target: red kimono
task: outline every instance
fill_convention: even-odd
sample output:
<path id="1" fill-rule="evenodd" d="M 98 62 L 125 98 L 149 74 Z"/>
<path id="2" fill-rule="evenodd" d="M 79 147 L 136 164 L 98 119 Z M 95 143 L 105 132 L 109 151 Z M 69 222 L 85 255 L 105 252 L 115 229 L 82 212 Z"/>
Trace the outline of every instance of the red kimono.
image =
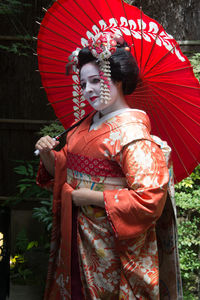
<path id="1" fill-rule="evenodd" d="M 171 199 L 173 195 L 172 186 L 172 181 L 169 182 L 169 162 L 170 148 L 159 139 L 150 135 L 150 124 L 147 115 L 141 111 L 130 109 L 126 109 L 99 119 L 97 114 L 89 117 L 68 134 L 66 145 L 60 152 L 55 152 L 55 179 L 50 180 L 45 177 L 45 169 L 41 168 L 38 177 L 38 183 L 45 186 L 52 185 L 54 190 L 53 211 L 53 226 L 48 276 L 45 296 L 45 300 L 83 299 L 87 300 L 92 299 L 100 300 L 119 299 L 131 300 L 136 299 L 181 299 L 181 288 L 178 265 L 174 225 L 175 221 Z M 95 206 L 85 206 L 79 207 L 78 211 L 72 210 L 71 191 L 83 187 L 104 193 L 105 209 Z"/>

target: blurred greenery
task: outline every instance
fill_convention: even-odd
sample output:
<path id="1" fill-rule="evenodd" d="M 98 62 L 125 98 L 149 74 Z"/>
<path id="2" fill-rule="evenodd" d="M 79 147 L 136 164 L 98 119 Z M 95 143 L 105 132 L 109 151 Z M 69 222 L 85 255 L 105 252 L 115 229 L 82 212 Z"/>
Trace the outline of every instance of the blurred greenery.
<path id="1" fill-rule="evenodd" d="M 190 176 L 185 179 L 176 185 L 176 190 L 175 197 L 177 206 L 178 216 L 178 225 L 180 264 L 181 271 L 183 283 L 184 295 L 184 299 L 192 299 L 196 300 L 199 299 L 200 269 L 200 230 L 199 232 L 200 224 L 200 164 Z"/>

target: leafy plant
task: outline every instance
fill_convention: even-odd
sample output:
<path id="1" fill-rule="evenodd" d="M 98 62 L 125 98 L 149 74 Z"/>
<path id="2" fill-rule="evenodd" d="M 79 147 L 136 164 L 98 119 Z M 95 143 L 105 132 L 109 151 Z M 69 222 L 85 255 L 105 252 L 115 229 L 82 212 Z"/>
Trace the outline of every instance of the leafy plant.
<path id="1" fill-rule="evenodd" d="M 32 52 L 31 45 L 24 44 L 19 42 L 15 42 L 17 43 L 12 43 L 11 46 L 0 45 L 0 49 L 6 51 L 10 53 L 17 54 L 19 56 L 28 56 L 27 50 L 31 50 Z M 25 36 L 24 38 L 26 38 Z"/>
<path id="2" fill-rule="evenodd" d="M 5 15 L 9 15 L 21 13 L 22 9 L 25 7 L 31 7 L 31 4 L 29 3 L 25 3 L 19 0 L 5 0 L 0 2 L 0 14 Z"/>
<path id="3" fill-rule="evenodd" d="M 49 197 L 50 193 L 49 191 L 40 188 L 36 183 L 36 176 L 38 168 L 39 163 L 39 159 L 34 159 L 36 160 L 28 161 L 18 161 L 16 162 L 21 163 L 20 165 L 14 168 L 14 172 L 15 172 L 23 177 L 19 179 L 17 187 L 19 191 L 19 194 L 22 199 L 27 198 L 27 199 L 32 198 L 44 198 Z"/>
<path id="4" fill-rule="evenodd" d="M 38 241 L 29 241 L 26 231 L 23 228 L 18 234 L 16 238 L 15 249 L 15 253 L 16 253 L 12 258 L 12 255 L 10 259 L 11 279 L 16 280 L 19 282 L 24 282 L 28 280 L 32 280 L 34 275 L 33 272 L 28 265 L 28 260 L 27 262 L 26 256 L 27 252 L 34 248 L 34 247 L 38 247 Z"/>
<path id="5" fill-rule="evenodd" d="M 200 81 L 200 53 L 196 53 L 194 54 L 189 58 L 191 63 L 193 67 L 194 73 L 197 79 Z"/>
<path id="6" fill-rule="evenodd" d="M 33 209 L 33 217 L 37 219 L 44 224 L 47 231 L 48 232 L 50 232 L 52 228 L 52 198 L 51 196 L 51 200 L 43 200 L 39 203 L 41 203 L 41 207 L 37 207 Z"/>
<path id="7" fill-rule="evenodd" d="M 200 223 L 200 164 L 189 177 L 183 180 L 183 181 L 176 185 L 176 191 L 175 195 L 178 212 L 178 224 L 179 244 L 180 264 L 183 282 L 184 294 L 185 299 L 199 299 L 199 295 L 200 291 L 199 289 L 200 261 L 200 232 L 199 234 Z"/>
<path id="8" fill-rule="evenodd" d="M 59 134 L 64 131 L 64 127 L 59 123 L 55 123 L 57 122 L 50 124 L 49 125 L 45 125 L 38 133 L 40 136 L 44 136 L 48 135 L 52 137 L 53 137 Z"/>

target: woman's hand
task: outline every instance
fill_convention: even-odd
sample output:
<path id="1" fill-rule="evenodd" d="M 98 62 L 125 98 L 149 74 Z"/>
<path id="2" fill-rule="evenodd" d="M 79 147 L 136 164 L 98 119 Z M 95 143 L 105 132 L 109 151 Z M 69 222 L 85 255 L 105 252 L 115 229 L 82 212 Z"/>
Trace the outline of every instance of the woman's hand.
<path id="1" fill-rule="evenodd" d="M 44 136 L 38 140 L 35 146 L 35 148 L 39 150 L 40 152 L 40 157 L 47 171 L 53 176 L 54 176 L 55 159 L 54 156 L 53 152 L 51 150 L 56 147 L 59 143 L 59 141 L 55 141 L 54 139 L 49 136 Z"/>
<path id="2" fill-rule="evenodd" d="M 45 136 L 41 138 L 37 141 L 37 142 L 35 146 L 36 149 L 40 151 L 40 154 L 51 151 L 54 148 L 59 144 L 59 141 L 57 141 L 49 136 Z"/>
<path id="3" fill-rule="evenodd" d="M 82 206 L 93 205 L 98 206 L 103 208 L 105 207 L 103 195 L 103 192 L 98 191 L 94 191 L 87 188 L 79 188 L 81 189 L 73 190 L 72 194 L 72 198 L 73 202 L 76 206 Z"/>

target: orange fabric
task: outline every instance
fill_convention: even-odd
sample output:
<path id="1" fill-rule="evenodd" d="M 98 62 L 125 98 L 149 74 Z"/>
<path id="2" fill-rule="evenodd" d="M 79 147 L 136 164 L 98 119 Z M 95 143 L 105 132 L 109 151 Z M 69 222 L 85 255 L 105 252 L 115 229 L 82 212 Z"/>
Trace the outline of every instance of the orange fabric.
<path id="1" fill-rule="evenodd" d="M 144 113 L 133 111 L 112 118 L 93 130 L 89 131 L 92 116 L 85 120 L 80 126 L 68 134 L 67 144 L 61 152 L 55 152 L 56 164 L 56 170 L 54 186 L 54 202 L 53 206 L 54 220 L 49 272 L 45 300 L 71 299 L 70 285 L 71 221 L 71 191 L 78 188 L 85 187 L 104 192 L 106 210 L 93 206 L 81 207 L 77 219 L 78 225 L 77 240 L 78 244 L 80 269 L 85 299 L 124 299 L 128 300 L 137 299 L 159 299 L 159 272 L 155 225 L 157 220 L 161 214 L 165 203 L 169 176 L 163 153 L 150 136 L 150 124 L 148 118 Z M 114 160 L 120 165 L 124 174 L 124 178 L 111 178 L 95 176 L 69 169 L 66 163 L 67 151 L 87 157 Z"/>

